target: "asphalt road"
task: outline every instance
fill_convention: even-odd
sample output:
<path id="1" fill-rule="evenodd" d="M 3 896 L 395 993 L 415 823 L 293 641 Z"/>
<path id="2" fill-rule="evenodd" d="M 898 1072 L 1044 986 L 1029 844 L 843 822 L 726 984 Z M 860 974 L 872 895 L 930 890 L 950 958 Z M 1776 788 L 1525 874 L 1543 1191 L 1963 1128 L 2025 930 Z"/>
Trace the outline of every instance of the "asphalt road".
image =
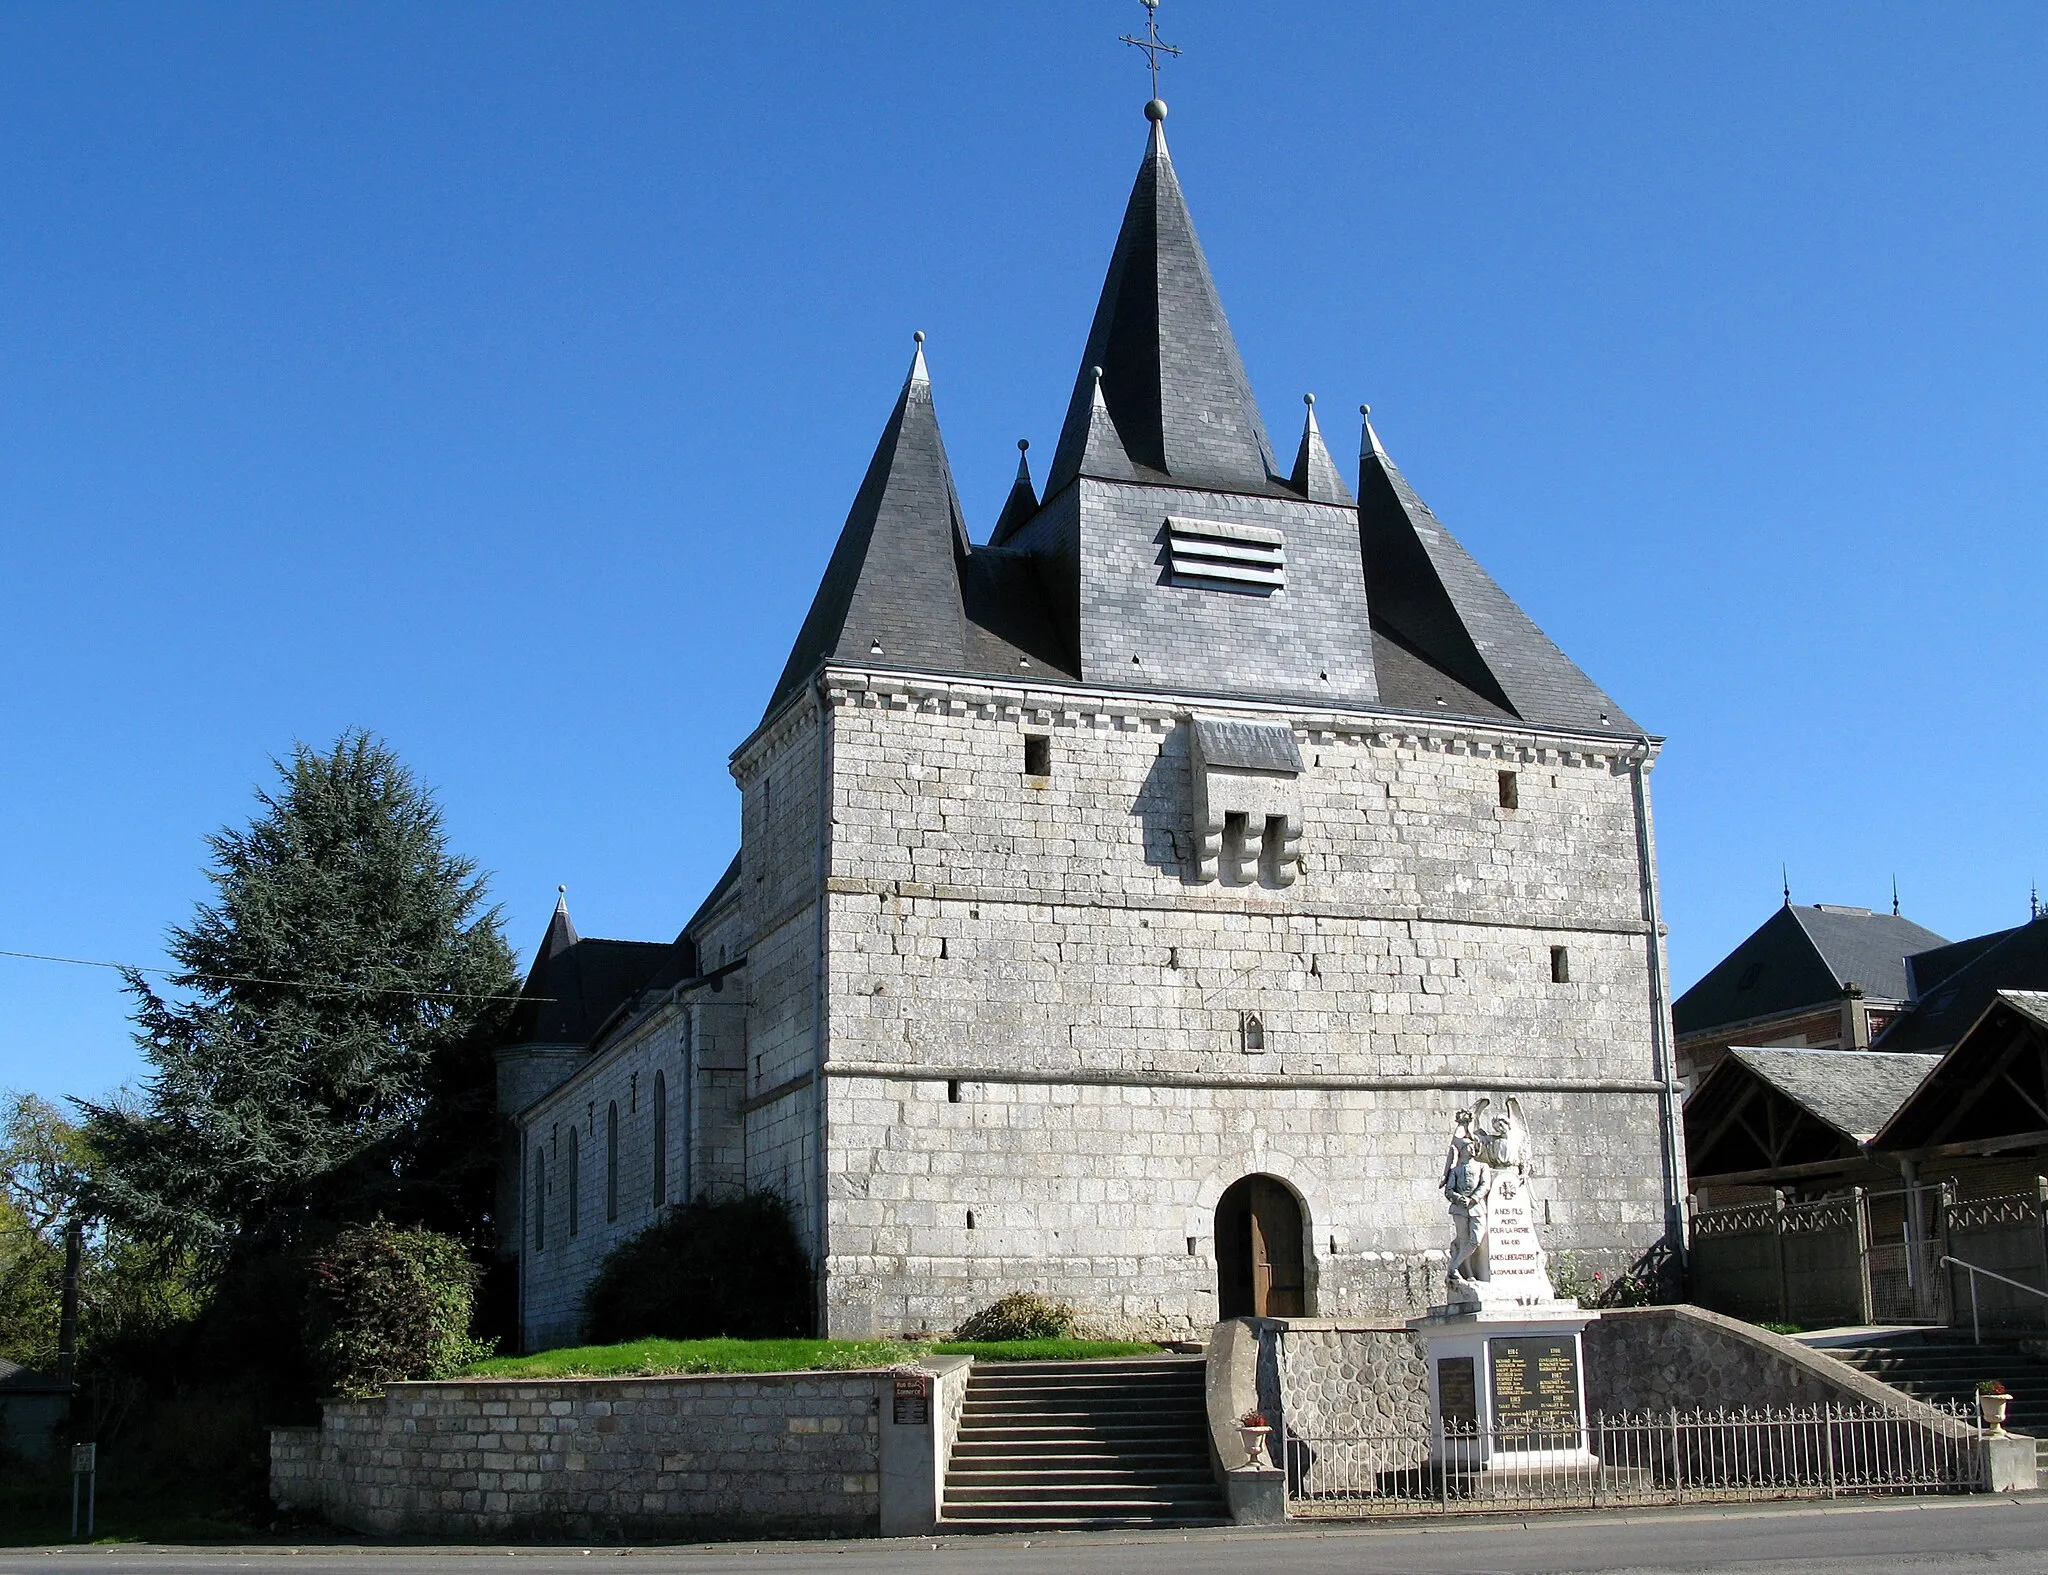
<path id="1" fill-rule="evenodd" d="M 288 1564 L 312 1565 L 303 1575 L 503 1575 L 511 1558 L 519 1575 L 594 1575 L 595 1560 L 629 1559 L 631 1575 L 898 1575 L 905 1570 L 961 1575 L 1247 1575 L 1610 1575 L 1705 1571 L 1786 1575 L 1804 1571 L 1862 1575 L 2001 1575 L 2008 1571 L 2048 1571 L 2048 1495 L 1960 1501 L 1665 1511 L 1375 1527 L 1320 1526 L 1146 1534 L 1083 1534 L 825 1543 L 733 1544 L 668 1548 L 408 1547 L 338 1544 L 251 1548 L 58 1548 L 0 1552 L 0 1575 L 186 1575 L 229 1570 L 285 1575 Z"/>

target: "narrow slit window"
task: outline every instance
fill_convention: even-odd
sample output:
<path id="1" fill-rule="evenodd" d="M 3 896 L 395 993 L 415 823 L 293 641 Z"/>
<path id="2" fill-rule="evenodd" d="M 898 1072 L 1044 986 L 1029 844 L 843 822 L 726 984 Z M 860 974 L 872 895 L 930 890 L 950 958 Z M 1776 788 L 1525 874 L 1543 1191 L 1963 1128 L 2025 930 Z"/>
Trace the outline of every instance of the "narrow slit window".
<path id="1" fill-rule="evenodd" d="M 546 1249 L 546 1201 L 547 1197 L 546 1152 L 544 1148 L 537 1148 L 534 1155 L 533 1178 L 533 1246 L 536 1251 Z"/>
<path id="2" fill-rule="evenodd" d="M 580 1233 L 580 1188 L 579 1135 L 572 1122 L 568 1129 L 567 1156 L 567 1235 L 573 1239 Z"/>
<path id="3" fill-rule="evenodd" d="M 1051 773 L 1051 739 L 1049 735 L 1027 734 L 1024 738 L 1024 772 L 1027 776 L 1040 777 L 1049 777 Z"/>
<path id="4" fill-rule="evenodd" d="M 653 1147 L 652 1182 L 652 1202 L 658 1210 L 666 1201 L 668 1144 L 667 1123 L 667 1095 L 664 1072 L 657 1071 L 654 1078 L 652 1097 Z"/>
<path id="5" fill-rule="evenodd" d="M 606 1218 L 608 1222 L 616 1222 L 618 1215 L 619 1185 L 619 1112 L 617 1102 L 613 1101 L 608 1104 L 606 1136 Z"/>
<path id="6" fill-rule="evenodd" d="M 966 1213 L 966 1229 L 971 1230 L 977 1229 L 975 1212 L 969 1209 Z"/>
<path id="7" fill-rule="evenodd" d="M 947 1081 L 947 1098 L 949 1103 L 957 1104 L 962 1101 L 961 1082 L 956 1079 Z"/>
<path id="8" fill-rule="evenodd" d="M 1261 1016 L 1253 1011 L 1241 1014 L 1240 1024 L 1241 1046 L 1244 1053 L 1256 1053 L 1265 1051 L 1265 1033 Z"/>
<path id="9" fill-rule="evenodd" d="M 1519 808 L 1519 781 L 1517 772 L 1510 770 L 1503 770 L 1498 773 L 1498 799 L 1500 808 L 1512 810 Z"/>
<path id="10" fill-rule="evenodd" d="M 1566 984 L 1571 982 L 1570 962 L 1568 948 L 1563 946 L 1552 946 L 1550 950 L 1551 979 L 1554 984 Z"/>

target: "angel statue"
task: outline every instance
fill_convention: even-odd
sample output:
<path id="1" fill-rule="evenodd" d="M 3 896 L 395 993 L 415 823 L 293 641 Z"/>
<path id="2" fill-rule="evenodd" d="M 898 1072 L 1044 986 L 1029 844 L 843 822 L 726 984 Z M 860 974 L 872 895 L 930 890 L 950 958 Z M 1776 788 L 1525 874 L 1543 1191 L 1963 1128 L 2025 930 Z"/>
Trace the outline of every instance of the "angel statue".
<path id="1" fill-rule="evenodd" d="M 1505 1100 L 1504 1111 L 1488 1120 L 1492 1100 L 1483 1097 L 1475 1103 L 1472 1114 L 1473 1125 L 1479 1130 L 1478 1140 L 1491 1170 L 1512 1173 L 1525 1180 L 1530 1173 L 1530 1143 L 1529 1132 L 1517 1099 L 1511 1095 Z"/>
<path id="2" fill-rule="evenodd" d="M 1489 1139 L 1477 1129 L 1474 1110 L 1458 1110 L 1440 1187 L 1450 1205 L 1455 1234 L 1450 1256 L 1449 1279 L 1453 1287 L 1472 1284 L 1471 1268 L 1480 1248 L 1485 1196 L 1491 1179 Z M 1487 1101 L 1481 1101 L 1477 1109 L 1483 1113 Z"/>

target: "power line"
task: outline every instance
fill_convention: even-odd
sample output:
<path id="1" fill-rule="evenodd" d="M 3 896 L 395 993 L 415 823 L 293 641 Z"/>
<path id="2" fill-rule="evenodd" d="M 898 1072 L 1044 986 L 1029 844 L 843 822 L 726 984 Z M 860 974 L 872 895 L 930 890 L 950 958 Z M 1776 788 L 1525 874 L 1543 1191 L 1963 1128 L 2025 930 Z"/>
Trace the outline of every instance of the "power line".
<path id="1" fill-rule="evenodd" d="M 250 983 L 331 994 L 388 994 L 415 995 L 432 1001 L 522 1001 L 551 1002 L 553 998 L 500 994 L 448 993 L 415 986 L 378 987 L 352 984 L 329 984 L 241 975 L 226 975 L 0 949 L 0 957 L 47 962 L 218 983 Z"/>

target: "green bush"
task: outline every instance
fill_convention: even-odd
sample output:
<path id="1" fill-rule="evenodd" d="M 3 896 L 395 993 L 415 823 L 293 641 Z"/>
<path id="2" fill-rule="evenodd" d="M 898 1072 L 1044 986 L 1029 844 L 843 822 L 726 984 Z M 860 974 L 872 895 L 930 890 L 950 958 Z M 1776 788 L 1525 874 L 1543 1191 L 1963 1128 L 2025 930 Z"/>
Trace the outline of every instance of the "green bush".
<path id="1" fill-rule="evenodd" d="M 1075 1311 L 1067 1304 L 1031 1292 L 1016 1292 L 1005 1296 L 963 1322 L 956 1332 L 958 1340 L 969 1342 L 994 1342 L 1068 1339 L 1074 1334 Z"/>
<path id="2" fill-rule="evenodd" d="M 392 1381 L 444 1377 L 491 1354 L 491 1347 L 470 1338 L 469 1327 L 479 1271 L 458 1239 L 418 1228 L 403 1229 L 381 1220 L 342 1231 L 311 1259 L 307 1342 L 320 1376 L 333 1392 L 354 1398 L 375 1394 Z"/>
<path id="3" fill-rule="evenodd" d="M 806 1336 L 812 1331 L 813 1313 L 810 1266 L 785 1200 L 773 1193 L 750 1193 L 718 1202 L 701 1198 L 671 1210 L 663 1219 L 620 1244 L 607 1256 L 584 1295 L 585 1338 L 596 1345 L 654 1338 L 689 1340 L 722 1337 L 761 1339 Z"/>

